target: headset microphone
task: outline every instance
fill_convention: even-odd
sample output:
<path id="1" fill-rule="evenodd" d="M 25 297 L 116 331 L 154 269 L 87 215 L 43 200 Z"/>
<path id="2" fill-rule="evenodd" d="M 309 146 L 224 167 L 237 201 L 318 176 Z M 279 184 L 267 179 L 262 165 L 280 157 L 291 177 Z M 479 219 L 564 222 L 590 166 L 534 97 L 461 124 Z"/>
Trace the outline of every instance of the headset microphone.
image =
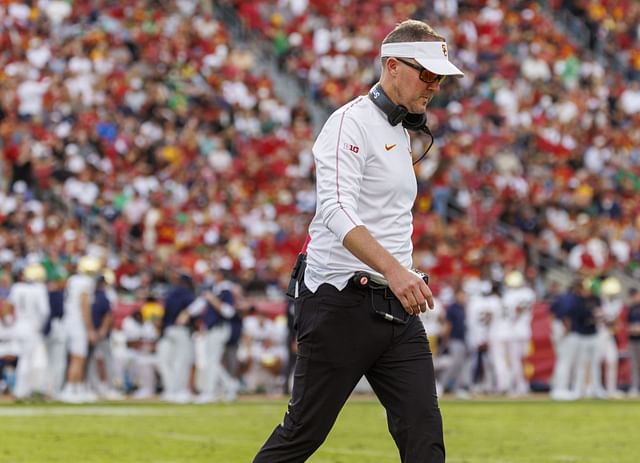
<path id="1" fill-rule="evenodd" d="M 387 116 L 388 121 L 393 127 L 401 122 L 405 129 L 413 131 L 420 131 L 428 135 L 432 140 L 425 151 L 419 159 L 413 162 L 414 165 L 421 161 L 426 155 L 433 144 L 434 138 L 427 125 L 427 118 L 426 113 L 410 113 L 405 106 L 396 104 L 387 96 L 379 82 L 369 92 L 368 96 L 378 108 L 380 108 Z"/>

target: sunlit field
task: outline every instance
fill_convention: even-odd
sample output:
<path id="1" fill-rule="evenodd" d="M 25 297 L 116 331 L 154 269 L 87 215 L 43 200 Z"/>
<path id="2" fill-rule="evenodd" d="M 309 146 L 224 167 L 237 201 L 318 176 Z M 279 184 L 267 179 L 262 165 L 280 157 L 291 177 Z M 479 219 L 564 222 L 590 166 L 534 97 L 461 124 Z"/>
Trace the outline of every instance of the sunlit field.
<path id="1" fill-rule="evenodd" d="M 258 401 L 246 399 L 232 405 L 181 406 L 152 403 L 111 403 L 92 406 L 6 404 L 0 405 L 0 462 L 67 462 L 242 463 L 249 462 L 264 440 L 281 418 L 286 407 L 286 400 Z M 571 403 L 555 403 L 542 398 L 523 401 L 442 401 L 448 463 L 598 462 L 607 463 L 637 462 L 640 454 L 640 441 L 637 436 L 640 425 L 640 401 L 587 401 Z M 318 463 L 388 463 L 400 461 L 387 430 L 383 409 L 374 399 L 359 398 L 350 401 L 344 409 L 327 441 L 309 462 Z"/>

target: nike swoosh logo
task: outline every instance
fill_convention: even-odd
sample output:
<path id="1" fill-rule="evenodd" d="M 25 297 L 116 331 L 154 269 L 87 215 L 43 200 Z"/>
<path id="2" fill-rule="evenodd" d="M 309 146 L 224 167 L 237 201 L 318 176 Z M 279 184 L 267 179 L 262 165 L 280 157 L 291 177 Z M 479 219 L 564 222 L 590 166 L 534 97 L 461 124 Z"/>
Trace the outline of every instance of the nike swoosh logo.
<path id="1" fill-rule="evenodd" d="M 388 151 L 392 149 L 397 145 L 395 144 L 388 145 L 390 144 L 385 144 L 385 150 Z"/>

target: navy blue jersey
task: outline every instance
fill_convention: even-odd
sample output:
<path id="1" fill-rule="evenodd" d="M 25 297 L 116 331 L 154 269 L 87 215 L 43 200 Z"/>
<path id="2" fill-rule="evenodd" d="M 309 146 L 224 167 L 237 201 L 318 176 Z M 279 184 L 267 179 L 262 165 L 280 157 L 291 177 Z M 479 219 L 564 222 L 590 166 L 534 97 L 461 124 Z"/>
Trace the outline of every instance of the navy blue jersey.
<path id="1" fill-rule="evenodd" d="M 96 289 L 94 296 L 94 299 L 91 305 L 91 316 L 93 327 L 97 330 L 100 326 L 104 318 L 111 310 L 111 304 L 109 300 L 106 295 L 106 292 L 102 289 Z"/>
<path id="2" fill-rule="evenodd" d="M 454 303 L 447 307 L 446 318 L 451 325 L 450 339 L 456 339 L 461 341 L 465 341 L 465 311 L 464 306 L 458 303 Z"/>
<path id="3" fill-rule="evenodd" d="M 629 324 L 634 323 L 640 323 L 640 303 L 634 304 L 629 307 L 627 316 L 627 320 Z M 629 335 L 629 340 L 640 341 L 640 335 Z"/>
<path id="4" fill-rule="evenodd" d="M 58 289 L 60 290 L 49 291 L 50 317 L 52 319 L 58 318 L 61 319 L 64 313 L 64 289 Z"/>
<path id="5" fill-rule="evenodd" d="M 238 346 L 242 333 L 243 322 L 241 316 L 236 312 L 232 318 L 229 321 L 231 328 L 231 332 L 230 337 L 226 344 L 228 346 Z"/>
<path id="6" fill-rule="evenodd" d="M 225 318 L 216 310 L 215 310 L 211 304 L 207 303 L 207 308 L 202 316 L 202 320 L 207 329 L 211 329 L 211 328 L 224 322 Z M 222 303 L 228 304 L 232 306 L 234 305 L 234 299 L 233 294 L 229 289 L 224 289 L 218 292 L 214 291 L 214 293 Z"/>
<path id="7" fill-rule="evenodd" d="M 64 312 L 64 289 L 49 291 L 48 296 L 50 308 L 50 312 L 49 317 L 43 328 L 43 333 L 46 337 L 50 333 L 51 329 L 51 323 L 53 319 L 62 319 Z"/>
<path id="8" fill-rule="evenodd" d="M 577 302 L 578 297 L 575 293 L 567 292 L 556 297 L 552 302 L 550 306 L 550 311 L 556 318 L 561 320 L 569 316 L 572 308 Z"/>
<path id="9" fill-rule="evenodd" d="M 573 305 L 569 315 L 571 319 L 571 331 L 575 332 L 582 335 L 596 335 L 596 321 L 595 312 L 600 305 L 600 300 L 595 296 L 578 296 L 575 304 Z"/>
<path id="10" fill-rule="evenodd" d="M 163 330 L 168 327 L 174 325 L 179 314 L 183 310 L 193 302 L 195 298 L 193 291 L 187 287 L 179 286 L 171 289 L 167 295 L 165 302 L 165 309 L 162 321 L 162 328 Z"/>

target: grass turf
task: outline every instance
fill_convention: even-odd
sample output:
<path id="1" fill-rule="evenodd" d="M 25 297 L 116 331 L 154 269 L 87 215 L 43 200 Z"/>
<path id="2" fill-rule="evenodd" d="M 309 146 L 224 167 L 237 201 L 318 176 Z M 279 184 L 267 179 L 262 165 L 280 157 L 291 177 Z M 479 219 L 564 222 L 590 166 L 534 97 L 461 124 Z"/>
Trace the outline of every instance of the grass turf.
<path id="1" fill-rule="evenodd" d="M 40 405 L 0 404 L 0 463 L 72 462 L 199 463 L 248 463 L 284 413 L 286 401 L 274 401 L 243 401 L 232 405 L 180 406 L 151 403 L 140 404 L 124 403 L 84 406 L 50 404 Z M 483 401 L 465 402 L 446 400 L 441 402 L 449 463 L 551 463 L 558 462 L 595 463 L 634 463 L 640 461 L 640 440 L 636 437 L 640 424 L 640 401 L 554 403 L 546 400 L 515 401 Z M 387 432 L 383 408 L 374 400 L 356 399 L 346 405 L 326 442 L 309 461 L 313 463 L 395 463 L 399 461 L 395 447 Z"/>

